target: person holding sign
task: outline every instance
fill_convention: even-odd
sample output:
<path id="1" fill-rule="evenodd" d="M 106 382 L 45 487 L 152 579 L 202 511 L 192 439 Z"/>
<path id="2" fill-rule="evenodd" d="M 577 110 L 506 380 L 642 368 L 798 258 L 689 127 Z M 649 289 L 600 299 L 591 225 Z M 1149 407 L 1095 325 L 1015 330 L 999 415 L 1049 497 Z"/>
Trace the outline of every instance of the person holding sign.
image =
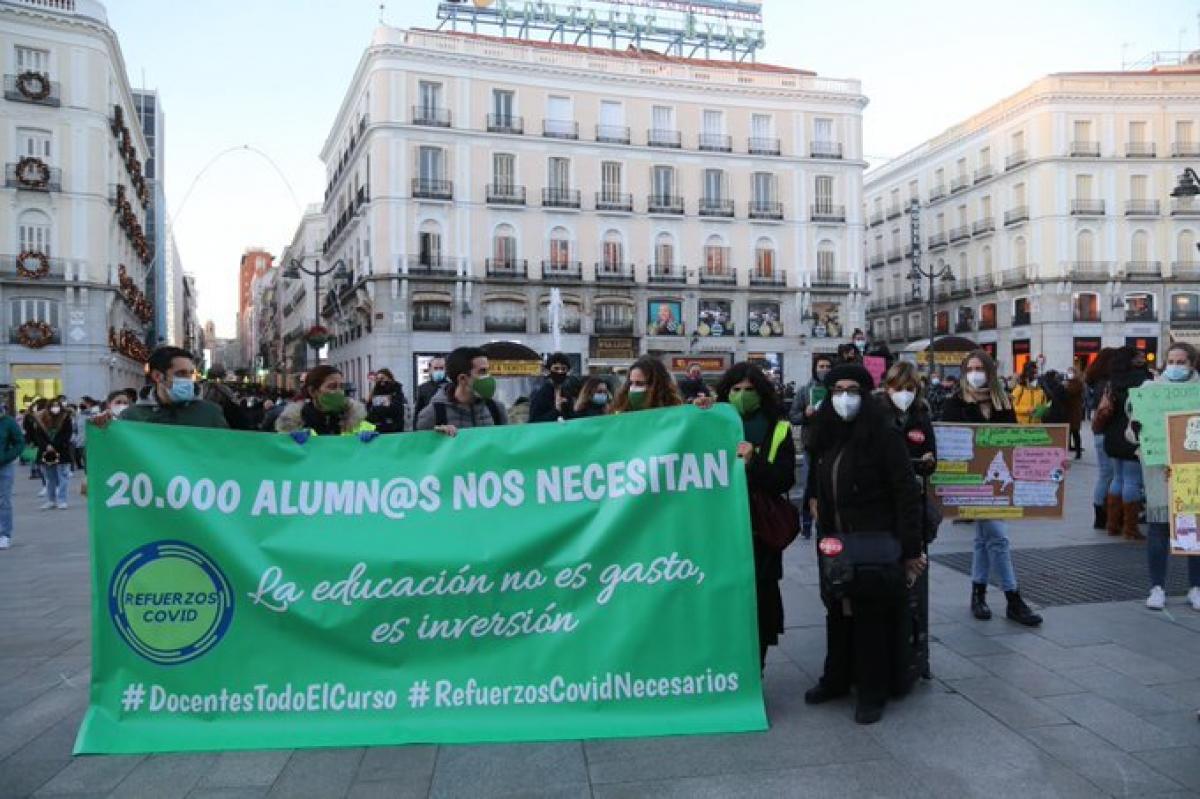
<path id="1" fill-rule="evenodd" d="M 448 380 L 423 409 L 415 425 L 416 430 L 432 430 L 453 438 L 460 429 L 508 425 L 508 418 L 504 407 L 493 399 L 496 388 L 496 379 L 490 373 L 489 359 L 482 349 L 474 347 L 458 347 L 445 359 Z"/>
<path id="2" fill-rule="evenodd" d="M 1168 490 L 1168 471 L 1165 465 L 1146 462 L 1144 448 L 1138 447 L 1138 454 L 1142 462 L 1146 497 L 1147 539 L 1147 557 L 1151 588 L 1146 603 L 1147 609 L 1163 610 L 1166 603 L 1165 587 L 1170 549 L 1170 510 Z M 1186 342 L 1174 342 L 1167 351 L 1162 381 L 1144 384 L 1141 389 L 1143 394 L 1148 392 L 1151 398 L 1156 394 L 1162 395 L 1183 384 L 1199 382 L 1197 350 Z M 1200 612 L 1200 557 L 1186 557 L 1189 591 L 1187 596 L 1192 608 Z M 1130 428 L 1138 428 L 1142 423 L 1135 415 Z"/>
<path id="3" fill-rule="evenodd" d="M 857 364 L 840 364 L 832 369 L 825 380 L 831 396 L 816 414 L 810 451 L 813 458 L 808 489 L 813 516 L 816 520 L 822 597 L 826 608 L 827 651 L 822 678 L 804 697 L 807 704 L 819 704 L 847 694 L 852 683 L 857 686 L 856 722 L 869 725 L 881 719 L 888 696 L 902 696 L 912 685 L 906 582 L 918 578 L 926 565 L 921 552 L 920 493 L 903 438 L 870 395 L 874 383 L 865 368 Z"/>
<path id="4" fill-rule="evenodd" d="M 777 498 L 787 494 L 795 482 L 795 449 L 789 423 L 777 393 L 769 380 L 759 367 L 745 361 L 733 366 L 723 375 L 716 388 L 717 402 L 729 402 L 742 418 L 743 438 L 736 452 L 745 465 L 748 489 L 754 509 L 754 494 Z M 766 541 L 760 530 L 754 530 L 753 542 L 761 665 L 765 665 L 766 649 L 777 644 L 779 635 L 784 632 L 784 609 L 779 584 L 783 574 L 781 541 Z M 752 529 L 756 514 L 751 510 Z"/>
<path id="5" fill-rule="evenodd" d="M 1005 522 L 993 519 L 979 519 L 976 524 L 972 570 L 973 587 L 970 610 L 977 620 L 990 620 L 992 613 L 986 602 L 986 593 L 990 572 L 997 571 L 1007 602 L 1006 617 L 1024 626 L 1039 626 L 1043 618 L 1031 610 L 1020 595 Z M 950 423 L 989 424 L 1016 424 L 1012 403 L 999 379 L 994 361 L 981 349 L 970 353 L 962 363 L 963 378 L 959 392 L 948 398 L 944 407 L 943 421 Z"/>
<path id="6" fill-rule="evenodd" d="M 311 435 L 323 436 L 357 435 L 365 442 L 377 436 L 375 425 L 367 421 L 368 412 L 363 404 L 346 396 L 342 373 L 333 366 L 323 365 L 309 370 L 302 385 L 303 399 L 290 403 L 276 421 L 276 431 L 283 433 L 288 433 L 299 443 L 304 444 Z"/>
<path id="7" fill-rule="evenodd" d="M 616 413 L 677 406 L 683 403 L 674 381 L 660 360 L 644 356 L 633 363 L 628 372 L 627 381 L 618 392 L 611 412 Z"/>

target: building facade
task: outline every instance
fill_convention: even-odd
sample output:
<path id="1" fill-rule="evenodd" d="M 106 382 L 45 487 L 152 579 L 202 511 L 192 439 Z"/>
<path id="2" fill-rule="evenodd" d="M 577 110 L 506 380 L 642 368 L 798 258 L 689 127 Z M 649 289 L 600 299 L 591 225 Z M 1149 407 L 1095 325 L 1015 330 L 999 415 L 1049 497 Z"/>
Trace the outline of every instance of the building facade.
<path id="1" fill-rule="evenodd" d="M 0 379 L 20 408 L 32 397 L 58 394 L 103 396 L 110 388 L 141 385 L 147 328 L 153 321 L 156 306 L 144 287 L 154 257 L 145 231 L 152 197 L 143 166 L 149 150 L 139 123 L 117 36 L 107 23 L 104 7 L 93 0 L 0 0 L 0 51 L 4 67 L 4 97 L 0 105 L 0 146 L 5 164 L 5 181 L 0 193 L 0 312 L 4 313 L 5 340 L 0 349 Z"/>
<path id="2" fill-rule="evenodd" d="M 812 353 L 834 350 L 864 318 L 861 121 L 865 101 L 858 82 L 762 64 L 722 62 L 464 34 L 380 28 L 363 56 L 321 153 L 328 181 L 323 208 L 329 231 L 320 246 L 321 263 L 343 263 L 348 275 L 321 298 L 322 318 L 335 335 L 327 356 L 359 387 L 378 368 L 389 367 L 409 386 L 418 380 L 425 357 L 463 345 L 511 339 L 542 353 L 560 348 L 590 372 L 622 368 L 643 353 L 658 356 L 678 370 L 690 357 L 715 372 L 737 359 L 756 358 L 781 367 L 789 379 L 807 379 Z"/>
<path id="3" fill-rule="evenodd" d="M 271 269 L 273 264 L 273 255 L 260 247 L 249 247 L 244 252 L 239 264 L 238 277 L 238 296 L 237 339 L 240 343 L 241 349 L 237 356 L 237 363 L 222 363 L 227 368 L 254 368 L 258 352 L 258 340 L 255 302 L 256 296 L 256 286 Z"/>
<path id="4" fill-rule="evenodd" d="M 1170 196 L 1184 168 L 1200 161 L 1200 69 L 1195 64 L 1143 72 L 1053 74 L 1039 80 L 1017 94 L 985 110 L 865 177 L 870 332 L 896 349 L 924 350 L 928 335 L 925 283 L 916 295 L 908 277 L 912 263 L 909 208 L 920 204 L 922 267 L 950 273 L 935 289 L 935 333 L 969 337 L 994 354 L 1005 373 L 1016 373 L 1030 358 L 1058 370 L 1093 357 L 1101 347 L 1134 344 L 1156 359 L 1172 338 L 1200 338 L 1200 201 Z"/>
<path id="5" fill-rule="evenodd" d="M 296 387 L 296 378 L 316 362 L 317 353 L 310 348 L 305 339 L 306 332 L 317 323 L 316 315 L 315 286 L 309 286 L 310 278 L 302 272 L 289 276 L 287 269 L 294 263 L 311 271 L 324 270 L 330 265 L 322 261 L 321 248 L 327 236 L 328 226 L 320 205 L 312 204 L 307 207 L 292 239 L 282 251 L 277 269 L 271 270 L 268 280 L 260 282 L 255 301 L 258 310 L 259 351 L 268 374 L 264 383 L 276 388 L 287 389 Z"/>

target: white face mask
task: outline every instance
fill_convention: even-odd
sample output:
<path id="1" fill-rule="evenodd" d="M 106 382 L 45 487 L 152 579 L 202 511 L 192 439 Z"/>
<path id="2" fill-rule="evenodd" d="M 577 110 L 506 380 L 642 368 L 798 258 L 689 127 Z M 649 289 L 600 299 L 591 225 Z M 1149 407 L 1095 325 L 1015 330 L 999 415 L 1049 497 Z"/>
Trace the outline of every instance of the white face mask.
<path id="1" fill-rule="evenodd" d="M 861 407 L 862 398 L 858 395 L 854 395 L 846 393 L 834 394 L 831 401 L 835 411 L 843 420 L 850 421 L 854 419 L 858 414 Z"/>
<path id="2" fill-rule="evenodd" d="M 967 381 L 971 387 L 977 390 L 984 388 L 987 384 L 987 376 L 985 372 L 979 371 L 972 371 L 967 373 L 966 377 Z"/>
<path id="3" fill-rule="evenodd" d="M 890 398 L 893 404 L 901 411 L 907 411 L 914 401 L 916 396 L 914 391 L 902 390 L 904 391 L 894 391 L 890 392 Z"/>
<path id="4" fill-rule="evenodd" d="M 122 415 L 127 409 L 129 405 L 122 403 L 110 405 L 110 411 L 114 417 L 118 417 Z"/>

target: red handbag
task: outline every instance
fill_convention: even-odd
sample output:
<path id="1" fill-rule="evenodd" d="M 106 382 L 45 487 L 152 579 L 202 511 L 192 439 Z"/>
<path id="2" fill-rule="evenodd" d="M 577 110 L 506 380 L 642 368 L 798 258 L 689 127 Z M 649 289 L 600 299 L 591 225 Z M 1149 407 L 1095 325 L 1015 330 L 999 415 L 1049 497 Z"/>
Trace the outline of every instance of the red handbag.
<path id="1" fill-rule="evenodd" d="M 771 548 L 782 551 L 799 535 L 801 525 L 799 509 L 785 497 L 752 490 L 749 495 L 751 524 L 753 533 L 758 539 Z"/>

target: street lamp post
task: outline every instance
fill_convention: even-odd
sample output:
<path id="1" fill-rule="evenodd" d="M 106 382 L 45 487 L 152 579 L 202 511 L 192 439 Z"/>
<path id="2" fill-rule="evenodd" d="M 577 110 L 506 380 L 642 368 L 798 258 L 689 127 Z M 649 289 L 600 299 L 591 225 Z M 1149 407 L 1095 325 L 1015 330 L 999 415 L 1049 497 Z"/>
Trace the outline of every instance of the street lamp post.
<path id="1" fill-rule="evenodd" d="M 310 268 L 304 266 L 301 260 L 292 258 L 282 275 L 284 279 L 300 279 L 302 273 L 314 277 L 314 327 L 321 327 L 321 298 L 320 287 L 322 278 L 331 274 L 336 278 L 344 276 L 346 272 L 344 261 L 340 259 L 322 270 L 319 259 L 314 259 L 314 267 Z M 319 349 L 317 350 L 316 359 L 319 364 L 320 358 Z"/>
<path id="2" fill-rule="evenodd" d="M 919 201 L 914 198 L 909 208 L 910 224 L 910 239 L 912 254 L 912 265 L 908 277 L 912 284 L 912 290 L 915 297 L 920 297 L 922 279 L 927 279 L 927 295 L 926 299 L 927 319 L 927 327 L 929 340 L 928 353 L 928 368 L 930 379 L 934 376 L 936 364 L 935 347 L 936 336 L 935 323 L 936 306 L 935 283 L 938 279 L 949 283 L 954 278 L 949 264 L 939 269 L 933 266 L 923 267 L 921 261 L 921 214 Z"/>

